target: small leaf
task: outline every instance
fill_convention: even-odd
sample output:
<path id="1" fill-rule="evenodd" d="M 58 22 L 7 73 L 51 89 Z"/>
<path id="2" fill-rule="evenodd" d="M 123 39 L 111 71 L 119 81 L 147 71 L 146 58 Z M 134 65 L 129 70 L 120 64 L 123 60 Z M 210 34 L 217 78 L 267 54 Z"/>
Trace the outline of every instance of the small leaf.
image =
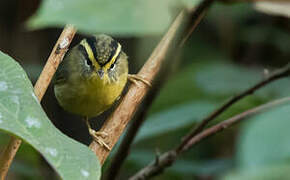
<path id="1" fill-rule="evenodd" d="M 144 125 L 140 131 L 137 136 L 136 141 L 138 141 L 155 136 L 165 133 L 174 131 L 178 129 L 182 128 L 195 123 L 202 119 L 207 114 L 211 112 L 216 106 L 215 104 L 207 102 L 192 102 L 194 103 L 189 103 L 181 105 L 176 106 L 164 111 L 149 116 Z"/>
<path id="2" fill-rule="evenodd" d="M 277 15 L 284 16 L 290 18 L 290 10 L 289 12 L 290 6 L 290 2 L 285 0 L 285 2 L 274 2 L 276 1 L 268 2 L 259 2 L 255 3 L 255 8 L 260 11 L 271 15 Z"/>
<path id="3" fill-rule="evenodd" d="M 290 123 L 290 118 L 289 114 L 290 104 L 287 104 L 278 106 L 274 109 L 256 116 L 248 122 L 247 126 L 244 127 L 241 133 L 237 149 L 238 149 L 237 155 L 238 163 L 238 167 L 245 169 L 251 169 L 260 167 L 279 163 L 284 162 L 290 159 L 290 145 L 289 141 L 290 133 L 289 129 Z"/>
<path id="4" fill-rule="evenodd" d="M 89 148 L 75 141 L 61 133 L 58 129 L 56 129 L 47 117 L 45 113 L 42 109 L 36 97 L 33 92 L 33 88 L 23 69 L 10 57 L 0 51 L 0 130 L 16 135 L 28 143 L 41 153 L 45 158 L 59 174 L 64 180 L 94 179 L 99 179 L 101 174 L 99 162 L 97 158 Z"/>

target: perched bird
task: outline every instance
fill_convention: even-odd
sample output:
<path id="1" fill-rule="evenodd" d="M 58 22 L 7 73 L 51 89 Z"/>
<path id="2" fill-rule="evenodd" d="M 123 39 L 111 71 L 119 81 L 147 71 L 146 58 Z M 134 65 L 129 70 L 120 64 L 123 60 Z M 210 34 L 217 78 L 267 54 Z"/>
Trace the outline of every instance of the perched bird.
<path id="1" fill-rule="evenodd" d="M 137 79 L 150 86 L 150 83 L 138 76 L 128 74 L 128 57 L 122 50 L 121 45 L 115 40 L 109 36 L 102 34 L 100 35 L 92 36 L 84 39 L 67 53 L 64 59 L 57 70 L 54 80 L 54 92 L 60 106 L 66 111 L 83 116 L 86 122 L 90 134 L 96 142 L 110 150 L 110 147 L 104 142 L 103 137 L 107 135 L 106 132 L 98 132 L 92 129 L 89 122 L 89 118 L 95 117 L 111 107 L 111 106 L 120 96 L 125 86 L 128 79 L 137 84 Z"/>

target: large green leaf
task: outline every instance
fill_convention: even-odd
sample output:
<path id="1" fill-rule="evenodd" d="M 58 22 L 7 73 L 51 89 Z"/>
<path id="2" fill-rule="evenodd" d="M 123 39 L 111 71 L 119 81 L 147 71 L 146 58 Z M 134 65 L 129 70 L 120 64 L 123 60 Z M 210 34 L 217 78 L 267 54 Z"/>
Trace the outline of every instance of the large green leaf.
<path id="1" fill-rule="evenodd" d="M 287 161 L 289 161 L 290 157 L 290 142 L 289 144 L 290 133 L 289 129 L 290 125 L 290 118 L 289 114 L 290 104 L 281 105 L 271 111 L 265 112 L 257 116 L 250 120 L 241 133 L 240 138 L 237 149 L 238 149 L 237 157 L 238 161 L 237 162 L 239 167 L 243 169 L 253 169 L 254 167 L 258 167 L 275 164 Z"/>
<path id="2" fill-rule="evenodd" d="M 171 12 L 176 8 L 182 5 L 185 5 L 191 8 L 198 4 L 201 0 L 158 0 L 160 1 L 152 0 L 125 0 L 121 1 L 105 0 L 44 0 L 36 13 L 28 22 L 29 27 L 33 29 L 47 27 L 61 27 L 68 23 L 76 25 L 79 30 L 86 33 L 94 33 L 103 32 L 120 35 L 135 35 L 158 34 L 163 32 L 168 27 L 173 15 Z"/>
<path id="3" fill-rule="evenodd" d="M 216 106 L 215 104 L 207 102 L 191 102 L 193 103 L 188 103 L 181 105 L 176 106 L 167 110 L 156 113 L 150 116 L 146 121 L 146 122 L 138 134 L 136 141 L 156 136 L 164 133 L 171 132 L 195 123 L 199 121 L 213 110 Z"/>
<path id="4" fill-rule="evenodd" d="M 45 158 L 59 174 L 64 180 L 95 179 L 99 179 L 101 174 L 99 162 L 97 158 L 89 148 L 75 141 L 61 133 L 58 129 L 56 129 L 47 117 L 45 113 L 42 109 L 36 97 L 33 92 L 33 88 L 23 69 L 10 57 L 0 51 L 0 128 L 1 130 L 17 136 L 27 142 L 43 155 Z"/>
<path id="5" fill-rule="evenodd" d="M 202 88 L 206 93 L 223 95 L 232 94 L 236 93 L 245 89 L 249 87 L 258 81 L 261 77 L 255 69 L 252 70 L 231 64 L 213 63 L 203 67 L 199 70 L 195 77 L 196 81 L 198 87 Z"/>
<path id="6" fill-rule="evenodd" d="M 240 92 L 252 86 L 262 80 L 265 75 L 262 68 L 256 68 L 250 69 L 242 66 L 238 66 L 234 64 L 218 63 L 214 63 L 207 66 L 200 68 L 200 71 L 195 75 L 197 86 L 203 89 L 207 94 L 226 95 L 232 95 Z M 265 87 L 255 92 L 255 96 L 258 97 L 263 98 L 287 96 L 289 94 L 290 88 L 288 85 L 290 83 L 290 79 L 284 79 L 276 81 L 269 84 Z"/>
<path id="7" fill-rule="evenodd" d="M 41 5 L 35 16 L 29 21 L 29 27 L 33 28 L 54 27 L 56 26 L 61 27 L 68 23 L 76 25 L 79 30 L 86 33 L 91 33 L 104 32 L 113 34 L 126 35 L 132 34 L 137 35 L 154 34 L 163 32 L 171 20 L 171 17 L 169 11 L 169 2 L 172 0 L 159 0 L 161 1 L 149 0 L 145 1 L 141 0 L 125 0 L 121 1 L 105 0 L 44 0 Z"/>
<path id="8" fill-rule="evenodd" d="M 263 79 L 264 73 L 262 67 L 258 68 L 247 68 L 243 66 L 237 66 L 236 64 L 226 63 L 221 63 L 216 61 L 208 63 L 208 61 L 201 63 L 193 63 L 182 69 L 173 76 L 165 85 L 151 108 L 151 113 L 153 113 L 170 108 L 176 105 L 198 100 L 201 101 L 225 102 L 230 97 L 250 87 Z M 250 96 L 253 98 L 247 98 L 238 103 L 230 109 L 239 112 L 255 105 L 269 99 L 286 96 L 290 93 L 290 86 L 288 86 L 290 79 L 285 78 L 285 79 L 278 80 L 269 84 L 265 87 L 255 92 L 254 96 Z M 217 59 L 220 61 L 224 61 L 224 59 Z"/>

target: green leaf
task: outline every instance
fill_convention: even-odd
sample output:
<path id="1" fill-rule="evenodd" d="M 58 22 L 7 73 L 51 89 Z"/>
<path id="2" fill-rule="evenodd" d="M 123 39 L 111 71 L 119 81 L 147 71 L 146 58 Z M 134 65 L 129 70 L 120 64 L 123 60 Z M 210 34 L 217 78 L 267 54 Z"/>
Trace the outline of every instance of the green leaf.
<path id="1" fill-rule="evenodd" d="M 195 123 L 199 121 L 213 110 L 216 106 L 215 104 L 207 102 L 191 102 L 193 103 L 188 103 L 181 105 L 176 106 L 164 111 L 149 116 L 144 125 L 141 129 L 137 136 L 136 141 L 139 141 L 148 138 L 156 136 L 162 134 L 174 131 L 178 129 L 182 128 Z"/>
<path id="2" fill-rule="evenodd" d="M 238 166 L 243 169 L 252 169 L 255 167 L 260 167 L 279 163 L 284 162 L 290 159 L 290 145 L 289 141 L 290 133 L 289 129 L 290 123 L 290 118 L 289 113 L 290 105 L 289 103 L 284 105 L 279 106 L 272 110 L 263 113 L 255 117 L 248 122 L 247 126 L 244 127 L 241 133 L 239 141 L 237 148 L 238 149 L 237 156 L 238 161 Z"/>
<path id="3" fill-rule="evenodd" d="M 290 165 L 288 164 L 278 164 L 280 165 L 276 165 L 268 167 L 258 168 L 260 169 L 241 171 L 233 172 L 220 179 L 224 180 L 288 180 L 290 176 L 290 170 L 289 172 Z"/>
<path id="4" fill-rule="evenodd" d="M 225 102 L 229 97 L 240 92 L 251 85 L 252 85 L 262 78 L 262 73 L 260 74 L 255 69 L 251 70 L 237 66 L 233 64 L 210 62 L 203 62 L 201 63 L 195 62 L 182 69 L 174 75 L 162 89 L 159 95 L 154 102 L 154 103 L 150 110 L 150 113 L 156 113 L 174 106 L 192 102 L 193 101 L 206 101 L 215 103 L 218 102 Z M 255 96 L 255 98 L 248 98 L 230 109 L 233 111 L 226 111 L 236 113 L 251 107 L 257 104 L 257 99 L 260 103 L 261 96 Z M 290 91 L 290 87 L 283 85 L 286 88 L 281 88 L 281 82 L 280 84 L 274 88 L 263 93 L 259 92 L 263 98 L 267 98 L 272 97 L 277 94 L 281 94 L 281 91 L 285 92 Z M 224 59 L 220 58 L 220 61 Z"/>
<path id="5" fill-rule="evenodd" d="M 232 94 L 239 92 L 249 87 L 257 82 L 261 78 L 262 74 L 259 76 L 258 72 L 253 69 L 249 69 L 234 65 L 235 64 L 229 64 L 215 63 L 204 67 L 200 69 L 196 76 L 196 80 L 197 86 L 201 87 L 206 93 L 223 95 Z"/>
<path id="6" fill-rule="evenodd" d="M 258 68 L 249 69 L 249 68 L 232 64 L 214 63 L 204 67 L 201 67 L 199 71 L 196 75 L 196 80 L 197 86 L 203 89 L 207 94 L 226 95 L 232 95 L 240 92 L 252 86 L 262 80 L 264 75 L 262 68 L 256 69 Z M 257 97 L 269 99 L 269 97 L 273 98 L 278 97 L 287 96 L 290 90 L 290 86 L 287 85 L 290 83 L 290 79 L 285 78 L 271 83 L 265 87 L 255 92 L 255 97 Z M 274 71 L 273 69 L 270 73 Z"/>
<path id="7" fill-rule="evenodd" d="M 97 158 L 89 148 L 77 142 L 63 134 L 57 129 L 53 125 L 47 117 L 45 113 L 42 109 L 36 97 L 33 92 L 33 88 L 23 69 L 10 57 L 0 51 L 0 130 L 10 133 L 19 137 L 28 143 L 41 153 L 45 158 L 59 174 L 64 180 L 93 179 L 91 180 L 99 179 L 101 174 L 99 162 Z"/>
<path id="8" fill-rule="evenodd" d="M 111 34 L 128 36 L 129 35 L 141 36 L 146 35 L 159 34 L 165 31 L 165 30 L 169 25 L 172 20 L 172 10 L 177 9 L 180 5 L 185 5 L 189 7 L 193 7 L 198 4 L 201 0 L 185 0 L 181 1 L 177 0 L 145 0 L 147 1 L 139 0 L 125 0 L 121 1 L 105 0 L 48 0 L 43 1 L 36 14 L 28 21 L 28 27 L 35 29 L 47 27 L 62 27 L 66 24 L 74 24 L 81 32 L 93 34 L 103 32 Z"/>
<path id="9" fill-rule="evenodd" d="M 198 69 L 201 66 L 194 63 L 189 66 L 190 67 L 184 68 L 177 73 L 167 82 L 154 102 L 154 103 L 151 108 L 151 113 L 159 112 L 159 111 L 167 109 L 177 105 L 181 105 L 185 103 L 189 103 L 193 101 L 202 97 L 201 93 L 198 87 L 197 87 L 193 77 L 195 76 L 197 67 Z"/>
<path id="10" fill-rule="evenodd" d="M 184 7 L 185 5 L 187 9 L 191 9 L 197 6 L 201 1 L 202 0 L 183 0 L 181 1 L 184 5 Z"/>
<path id="11" fill-rule="evenodd" d="M 81 31 L 87 33 L 94 33 L 103 32 L 120 35 L 135 35 L 154 34 L 163 32 L 167 27 L 172 19 L 169 10 L 169 4 L 170 0 L 159 0 L 161 1 L 149 0 L 145 1 L 141 0 L 125 0 L 121 1 L 105 0 L 47 0 L 42 2 L 40 8 L 37 12 L 36 15 L 29 20 L 28 24 L 30 28 L 34 29 L 46 27 L 62 27 L 68 23 L 73 24 Z"/>

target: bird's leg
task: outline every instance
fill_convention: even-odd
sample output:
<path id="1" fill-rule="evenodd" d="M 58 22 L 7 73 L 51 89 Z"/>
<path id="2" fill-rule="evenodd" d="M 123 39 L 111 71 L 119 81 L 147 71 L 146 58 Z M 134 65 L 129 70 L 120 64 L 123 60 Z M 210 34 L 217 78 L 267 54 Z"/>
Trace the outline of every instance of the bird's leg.
<path id="1" fill-rule="evenodd" d="M 138 81 L 140 81 L 147 85 L 147 86 L 151 87 L 152 86 L 150 82 L 146 80 L 142 77 L 138 75 L 134 74 L 128 74 L 128 80 L 137 85 L 138 87 Z"/>
<path id="2" fill-rule="evenodd" d="M 95 130 L 91 128 L 88 117 L 85 117 L 85 119 L 89 132 L 90 135 L 92 136 L 93 140 L 97 142 L 100 146 L 104 147 L 108 150 L 110 151 L 111 149 L 105 142 L 103 138 L 104 138 L 109 135 L 105 132 L 101 131 L 95 131 Z"/>

